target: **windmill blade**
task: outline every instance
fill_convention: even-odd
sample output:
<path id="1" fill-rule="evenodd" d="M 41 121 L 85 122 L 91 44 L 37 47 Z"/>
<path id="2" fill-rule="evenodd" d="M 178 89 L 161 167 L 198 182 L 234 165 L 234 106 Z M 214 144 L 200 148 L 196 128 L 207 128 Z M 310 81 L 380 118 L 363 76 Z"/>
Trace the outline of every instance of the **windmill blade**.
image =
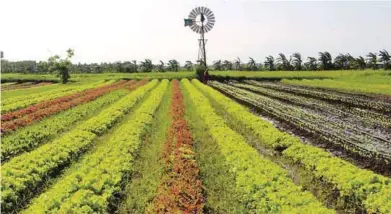
<path id="1" fill-rule="evenodd" d="M 207 9 L 205 12 L 206 15 L 209 16 L 210 16 L 211 12 L 212 14 L 211 10 Z"/>
<path id="2" fill-rule="evenodd" d="M 197 33 L 201 34 L 202 32 L 206 33 L 210 31 L 213 27 L 215 22 L 215 17 L 213 13 L 210 9 L 206 7 L 201 6 L 192 9 L 188 17 L 192 20 L 192 24 L 187 26 L 191 27 L 189 28 L 192 30 Z M 203 14 L 206 18 L 206 22 L 204 22 L 204 28 L 202 28 L 202 22 L 196 20 L 197 18 L 200 14 Z"/>
<path id="3" fill-rule="evenodd" d="M 214 24 L 209 23 L 205 26 L 208 27 L 210 29 L 212 29 L 213 25 Z"/>
<path id="4" fill-rule="evenodd" d="M 198 6 L 195 10 L 198 16 L 199 13 L 200 15 L 200 8 Z"/>

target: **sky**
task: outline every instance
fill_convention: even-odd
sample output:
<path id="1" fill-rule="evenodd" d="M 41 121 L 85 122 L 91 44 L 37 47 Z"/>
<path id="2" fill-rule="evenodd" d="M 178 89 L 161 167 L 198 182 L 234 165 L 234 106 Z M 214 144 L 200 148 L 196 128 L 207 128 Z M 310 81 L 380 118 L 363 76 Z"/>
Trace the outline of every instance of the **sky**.
<path id="1" fill-rule="evenodd" d="M 167 61 L 174 58 L 182 63 L 187 60 L 196 61 L 198 56 L 198 35 L 188 27 L 184 27 L 184 20 L 195 6 L 206 6 L 212 10 L 216 18 L 215 27 L 205 35 L 207 39 L 207 63 L 220 59 L 232 60 L 238 57 L 245 62 L 252 56 L 257 62 L 263 62 L 267 55 L 277 56 L 279 52 L 289 55 L 295 52 L 301 53 L 304 59 L 308 56 L 317 56 L 319 51 L 328 51 L 334 56 L 340 53 L 349 53 L 354 56 L 365 55 L 369 52 L 376 52 L 385 49 L 391 52 L 391 2 L 359 1 L 335 2 L 327 1 L 322 2 L 316 1 L 299 2 L 293 1 L 218 0 L 105 0 L 0 0 L 1 25 L 0 30 L 0 48 L 4 53 L 5 60 L 46 60 L 52 55 L 59 54 L 65 56 L 65 51 L 69 48 L 76 50 L 72 62 L 107 62 L 151 59 L 155 64 L 159 60 Z"/>

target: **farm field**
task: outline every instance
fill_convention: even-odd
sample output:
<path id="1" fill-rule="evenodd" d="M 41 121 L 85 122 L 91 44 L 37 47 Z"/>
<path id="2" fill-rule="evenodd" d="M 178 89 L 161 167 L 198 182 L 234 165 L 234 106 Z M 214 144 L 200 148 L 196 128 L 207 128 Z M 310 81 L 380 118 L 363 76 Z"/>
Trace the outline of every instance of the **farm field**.
<path id="1" fill-rule="evenodd" d="M 325 80 L 305 80 L 285 79 L 286 75 L 274 74 L 280 81 L 260 81 L 256 79 L 215 79 L 206 85 L 193 78 L 194 73 L 184 72 L 169 72 L 157 74 L 113 74 L 75 75 L 74 82 L 64 85 L 57 83 L 2 91 L 1 114 L 1 208 L 3 213 L 391 213 L 391 102 L 386 93 L 345 88 L 337 84 L 332 89 L 300 82 Z M 344 74 L 326 73 L 327 81 L 345 81 L 361 79 L 365 71 L 347 79 Z M 372 84 L 386 85 L 387 81 L 377 75 L 390 76 L 386 73 L 370 73 Z M 7 88 L 15 84 L 6 83 Z M 49 80 L 48 75 L 41 80 Z M 6 78 L 19 78 L 15 75 Z"/>

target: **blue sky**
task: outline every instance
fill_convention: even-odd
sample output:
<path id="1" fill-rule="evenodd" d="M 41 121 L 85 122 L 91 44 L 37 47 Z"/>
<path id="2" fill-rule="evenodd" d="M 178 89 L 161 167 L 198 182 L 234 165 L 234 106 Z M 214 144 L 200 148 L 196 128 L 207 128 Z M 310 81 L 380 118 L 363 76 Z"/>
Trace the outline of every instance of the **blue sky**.
<path id="1" fill-rule="evenodd" d="M 315 1 L 307 2 L 273 2 L 249 0 L 202 0 L 198 1 L 174 0 L 112 0 L 108 1 L 94 0 L 1 0 L 1 10 L 2 24 L 0 36 L 0 50 L 5 51 L 5 57 L 10 60 L 45 60 L 53 54 L 64 54 L 67 48 L 75 49 L 74 62 L 99 62 L 152 59 L 152 61 L 176 59 L 183 63 L 186 60 L 196 61 L 198 52 L 197 34 L 184 26 L 183 20 L 195 6 L 206 6 L 214 12 L 216 19 L 215 27 L 206 34 L 208 63 L 221 58 L 231 60 L 238 57 L 247 62 L 249 56 L 262 63 L 267 55 L 277 56 L 280 52 L 290 55 L 294 52 L 300 52 L 304 58 L 308 56 L 317 56 L 318 51 L 328 51 L 333 55 L 349 52 L 354 56 L 364 55 L 371 51 L 386 49 L 391 53 L 391 2 L 376 2 L 372 1 L 362 2 L 319 2 Z"/>

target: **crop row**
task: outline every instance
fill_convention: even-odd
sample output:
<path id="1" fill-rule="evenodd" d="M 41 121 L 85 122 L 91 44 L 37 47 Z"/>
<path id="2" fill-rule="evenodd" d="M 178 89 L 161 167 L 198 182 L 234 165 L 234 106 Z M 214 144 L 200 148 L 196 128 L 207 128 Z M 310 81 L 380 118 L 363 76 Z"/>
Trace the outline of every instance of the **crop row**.
<path id="1" fill-rule="evenodd" d="M 228 85 L 216 82 L 212 82 L 213 86 L 225 92 L 225 93 L 253 106 L 275 117 L 292 124 L 301 129 L 309 133 L 317 135 L 329 142 L 342 147 L 351 152 L 364 157 L 368 157 L 377 160 L 386 164 L 391 158 L 389 151 L 391 145 L 387 139 L 380 138 L 376 136 L 368 135 L 368 132 L 363 132 L 357 128 L 355 124 L 351 124 L 344 121 L 335 119 L 334 117 L 330 117 L 318 114 L 307 109 L 298 108 L 294 106 L 277 101 L 248 91 Z"/>
<path id="2" fill-rule="evenodd" d="M 38 87 L 48 85 L 53 83 L 49 82 L 38 82 L 40 83 L 32 82 L 26 82 L 24 83 L 12 84 L 6 85 L 2 84 L 1 90 L 15 90 L 29 88 L 34 87 Z"/>
<path id="3" fill-rule="evenodd" d="M 13 120 L 9 121 L 2 122 L 1 131 L 3 133 L 8 133 L 21 127 L 29 125 L 41 119 L 65 110 L 84 103 L 89 102 L 103 95 L 112 91 L 120 88 L 122 84 L 117 86 L 116 84 L 111 86 L 107 86 L 103 88 L 93 89 L 90 90 L 85 93 L 81 92 L 65 97 L 61 97 L 54 100 L 49 101 L 45 101 L 29 107 L 16 112 L 12 112 L 8 115 L 3 116 L 11 116 L 7 118 L 18 118 Z M 135 84 L 133 82 L 127 84 Z"/>
<path id="4" fill-rule="evenodd" d="M 256 136 L 265 147 L 272 148 L 278 151 L 283 151 L 281 155 L 303 167 L 307 172 L 311 174 L 320 182 L 324 182 L 331 185 L 331 189 L 337 196 L 339 201 L 346 206 L 353 206 L 357 210 L 365 210 L 370 213 L 373 213 L 388 210 L 387 212 L 380 213 L 387 213 L 391 212 L 390 202 L 385 200 L 390 197 L 385 192 L 391 185 L 390 179 L 374 173 L 370 171 L 361 169 L 341 159 L 334 157 L 329 153 L 321 149 L 302 143 L 299 138 L 290 135 L 277 129 L 270 123 L 265 121 L 254 115 L 244 107 L 236 103 L 222 94 L 211 88 L 203 85 L 197 81 L 193 81 L 195 85 L 215 99 L 224 110 L 235 119 L 238 124 L 244 126 Z M 378 196 L 380 201 L 385 203 L 377 205 L 366 200 L 373 200 L 374 196 Z"/>
<path id="5" fill-rule="evenodd" d="M 391 113 L 391 103 L 384 102 L 380 101 L 376 101 L 372 99 L 357 95 L 331 91 L 322 91 L 321 89 L 309 88 L 298 86 L 280 84 L 272 83 L 260 83 L 256 81 L 246 81 L 246 83 L 253 84 L 262 87 L 285 91 L 291 93 L 307 96 L 328 101 L 332 101 L 338 103 L 344 103 L 349 106 L 357 107 L 379 111 L 380 112 Z"/>
<path id="6" fill-rule="evenodd" d="M 86 121 L 52 142 L 44 145 L 32 151 L 13 158 L 8 162 L 2 165 L 1 174 L 2 179 L 1 183 L 2 199 L 1 206 L 3 211 L 14 210 L 25 203 L 25 199 L 31 197 L 36 189 L 48 178 L 54 173 L 70 163 L 74 159 L 78 157 L 92 145 L 97 136 L 101 135 L 109 129 L 128 113 L 137 102 L 150 90 L 157 85 L 157 81 L 155 80 L 140 88 L 139 88 L 115 103 L 108 108 L 101 112 L 96 116 Z"/>
<path id="7" fill-rule="evenodd" d="M 147 127 L 152 122 L 154 113 L 158 107 L 168 86 L 168 80 L 163 80 L 161 84 L 151 92 L 151 94 L 133 114 L 131 119 L 115 131 L 112 136 L 104 145 L 100 145 L 92 152 L 83 157 L 82 161 L 80 162 L 46 192 L 36 199 L 28 209 L 24 210 L 25 213 L 107 213 L 110 203 L 115 200 L 115 196 L 121 189 L 121 183 L 124 177 L 132 172 L 134 156 L 142 142 L 141 138 Z"/>
<path id="8" fill-rule="evenodd" d="M 374 112 L 370 111 L 364 111 L 361 109 L 354 108 L 350 108 L 343 104 L 329 103 L 323 100 L 303 96 L 278 90 L 267 88 L 262 87 L 250 84 L 236 83 L 231 83 L 233 86 L 252 91 L 253 92 L 289 103 L 318 111 L 322 113 L 329 114 L 337 115 L 341 118 L 351 118 L 356 121 L 365 126 L 369 126 L 374 129 L 374 127 L 378 127 L 379 123 L 384 127 L 391 127 L 391 118 L 379 113 Z"/>
<path id="9" fill-rule="evenodd" d="M 197 112 L 206 125 L 209 133 L 213 139 L 218 145 L 226 161 L 230 167 L 230 173 L 233 173 L 236 179 L 236 191 L 241 194 L 241 201 L 246 207 L 250 213 L 276 213 L 280 212 L 299 213 L 333 213 L 333 211 L 327 209 L 319 202 L 314 197 L 311 193 L 301 190 L 301 188 L 295 185 L 288 175 L 287 171 L 283 170 L 280 166 L 260 156 L 256 150 L 248 145 L 243 137 L 235 132 L 226 125 L 223 118 L 217 115 L 206 97 L 199 92 L 189 81 L 184 79 L 182 82 L 191 99 L 197 107 Z"/>
<path id="10" fill-rule="evenodd" d="M 168 135 L 163 158 L 166 166 L 167 172 L 163 178 L 163 183 L 159 186 L 157 195 L 154 200 L 154 209 L 156 213 L 201 213 L 203 200 L 202 189 L 202 182 L 198 179 L 199 175 L 199 169 L 196 162 L 193 147 L 193 139 L 186 121 L 184 118 L 185 105 L 184 107 L 183 99 L 178 80 L 173 80 L 172 93 L 172 100 L 171 109 L 172 123 Z"/>
<path id="11" fill-rule="evenodd" d="M 123 90 L 118 90 L 102 96 L 102 97 L 93 101 L 80 105 L 58 114 L 53 117 L 50 117 L 38 123 L 23 128 L 2 137 L 1 161 L 3 162 L 9 160 L 8 159 L 25 151 L 29 151 L 34 148 L 53 139 L 65 130 L 79 121 L 81 121 L 86 117 L 94 115 L 94 114 L 105 106 L 116 101 L 127 94 L 127 91 Z M 130 86 L 133 87 L 126 87 L 130 90 L 144 85 L 147 81 L 141 81 Z"/>
<path id="12" fill-rule="evenodd" d="M 36 104 L 14 111 L 3 114 L 1 120 L 4 124 L 5 121 L 9 121 L 24 117 L 29 115 L 38 111 L 45 110 L 50 107 L 53 107 L 59 104 L 63 104 L 83 97 L 92 96 L 90 95 L 97 96 L 102 95 L 106 92 L 112 91 L 113 90 L 117 88 L 121 85 L 125 83 L 125 81 L 121 81 L 109 85 L 103 86 L 96 88 L 86 90 L 81 92 L 77 92 L 73 94 L 49 100 L 45 100 Z"/>
<path id="13" fill-rule="evenodd" d="M 2 107 L 1 112 L 2 114 L 8 112 L 17 110 L 43 101 L 46 100 L 54 99 L 58 97 L 66 96 L 72 94 L 76 92 L 80 92 L 88 89 L 93 88 L 104 85 L 110 84 L 114 81 L 110 81 L 106 82 L 101 81 L 99 82 L 85 85 L 77 86 L 70 86 L 65 88 L 61 88 L 47 91 L 23 96 L 18 96 L 14 98 L 11 98 L 3 100 L 1 105 Z"/>

